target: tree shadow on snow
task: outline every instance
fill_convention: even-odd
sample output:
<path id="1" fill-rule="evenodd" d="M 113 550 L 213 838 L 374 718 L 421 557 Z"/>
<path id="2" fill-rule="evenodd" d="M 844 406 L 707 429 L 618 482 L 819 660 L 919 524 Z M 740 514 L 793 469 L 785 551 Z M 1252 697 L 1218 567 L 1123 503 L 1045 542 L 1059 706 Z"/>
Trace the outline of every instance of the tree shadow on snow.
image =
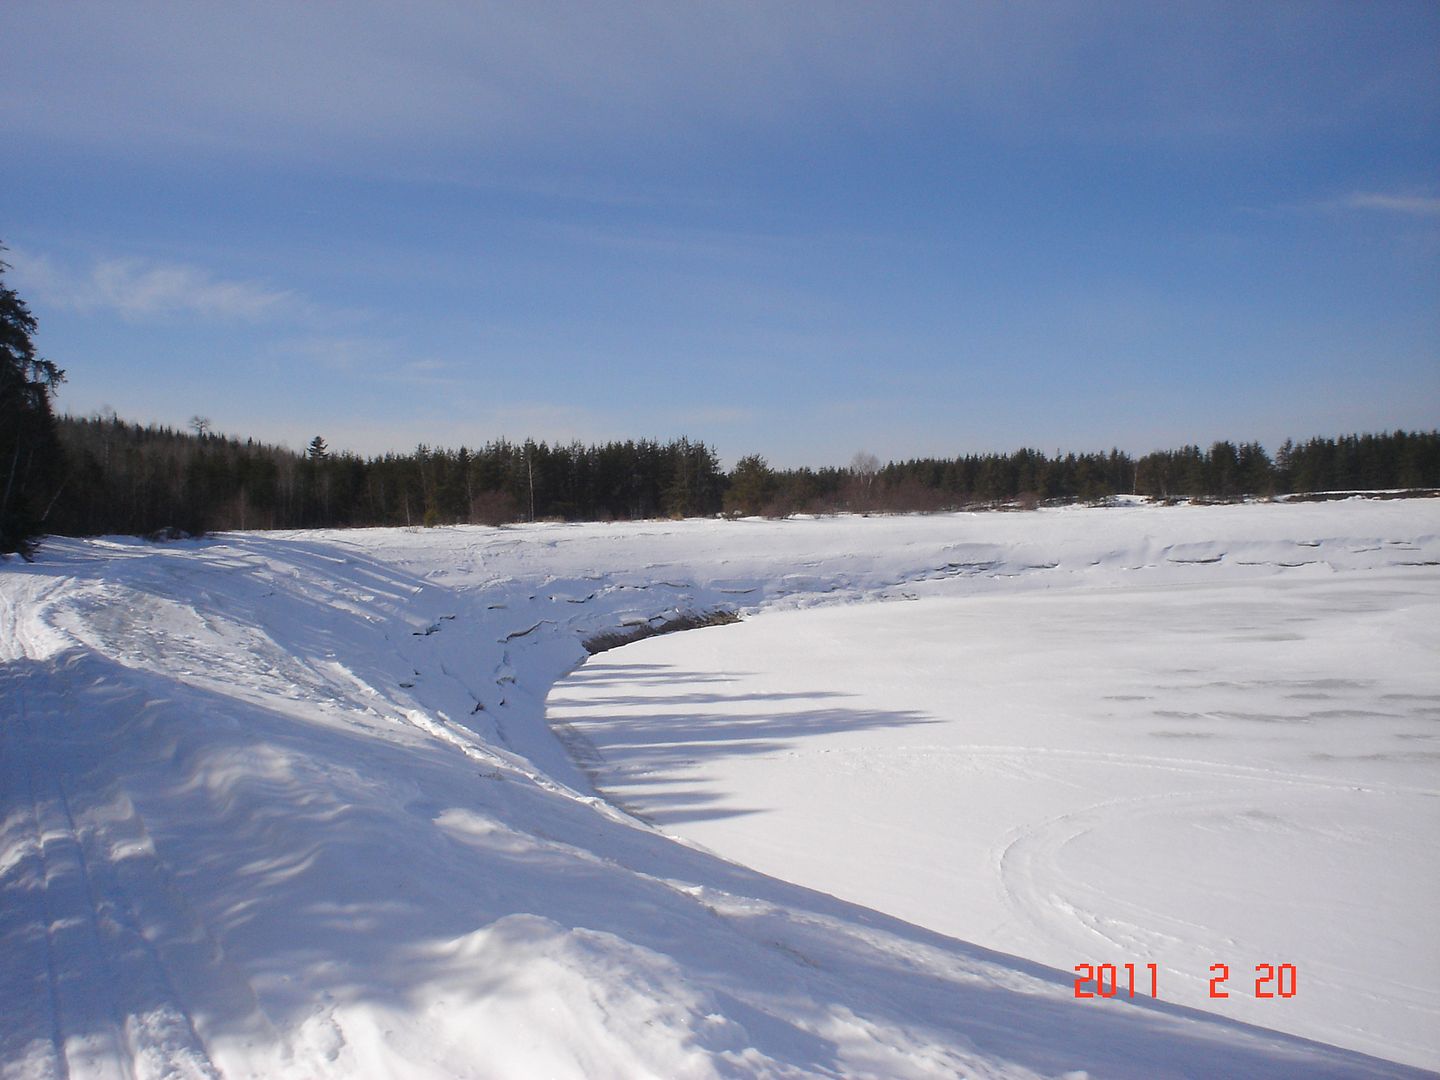
<path id="1" fill-rule="evenodd" d="M 732 684 L 739 674 L 720 675 L 690 671 L 664 664 L 628 665 L 591 661 L 567 678 L 564 689 L 547 700 L 548 722 L 598 790 L 628 812 L 659 826 L 726 818 L 764 812 L 727 803 L 724 791 L 699 785 L 683 768 L 701 758 L 709 763 L 729 757 L 767 756 L 797 749 L 803 741 L 823 736 L 937 723 L 936 719 L 918 711 L 851 708 L 839 703 L 850 695 L 828 690 L 752 693 L 691 690 L 694 686 Z M 591 692 L 599 686 L 608 692 L 598 695 Z"/>

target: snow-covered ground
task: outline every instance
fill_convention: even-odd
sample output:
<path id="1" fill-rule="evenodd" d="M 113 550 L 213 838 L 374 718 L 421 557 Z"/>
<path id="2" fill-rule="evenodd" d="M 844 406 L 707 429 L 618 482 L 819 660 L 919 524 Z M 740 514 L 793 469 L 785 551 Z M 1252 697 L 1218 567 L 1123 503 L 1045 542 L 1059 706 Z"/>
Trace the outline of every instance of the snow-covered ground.
<path id="1" fill-rule="evenodd" d="M 728 858 L 951 935 L 1066 969 L 1083 962 L 1138 966 L 1146 993 L 1153 962 L 1160 997 L 1369 1052 L 1435 1064 L 1440 1018 L 1440 941 L 1432 911 L 1440 890 L 1440 775 L 1440 574 L 1398 567 L 1340 574 L 1314 570 L 1241 582 L 1161 586 L 1113 583 L 1036 592 L 774 613 L 731 627 L 653 639 L 593 660 L 551 693 L 552 717 L 582 738 L 601 789 L 625 807 Z M 1297 966 L 1294 997 L 1254 998 L 1256 963 Z M 1230 966 L 1226 999 L 1210 998 L 1211 963 Z"/>
<path id="2" fill-rule="evenodd" d="M 932 517 L 241 534 L 161 547 L 130 541 L 50 541 L 37 564 L 0 567 L 0 1076 L 246 1076 L 708 1077 L 713 1076 L 1411 1076 L 1440 1062 L 1435 1039 L 1415 1029 L 1435 1003 L 1435 933 L 1419 917 L 1435 883 L 1435 642 L 1440 502 L 1137 508 Z M 546 693 L 583 659 L 582 637 L 630 622 L 724 604 L 762 615 L 601 655 L 555 693 L 558 729 L 652 825 L 601 800 L 545 721 Z M 1194 961 L 1231 961 L 1236 991 L 1256 961 L 1297 964 L 1298 994 L 1267 1002 L 1197 1000 Z M 1075 1000 L 1073 963 L 1159 962 L 1162 1000 Z M 1295 889 L 1329 869 L 1345 905 Z M 1316 956 L 1312 919 L 1330 928 L 1333 955 Z M 977 814 L 973 831 L 953 828 L 956 809 Z"/>

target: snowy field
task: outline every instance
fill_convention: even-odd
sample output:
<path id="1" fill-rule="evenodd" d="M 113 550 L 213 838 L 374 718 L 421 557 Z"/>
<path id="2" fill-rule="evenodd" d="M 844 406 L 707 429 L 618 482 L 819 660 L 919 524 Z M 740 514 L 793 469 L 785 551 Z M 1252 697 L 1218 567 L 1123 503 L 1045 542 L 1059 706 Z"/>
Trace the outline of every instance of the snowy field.
<path id="1" fill-rule="evenodd" d="M 241 534 L 161 547 L 134 541 L 50 541 L 36 564 L 0 564 L 0 1076 L 9 1077 L 1293 1077 L 1418 1076 L 1440 1065 L 1436 933 L 1423 917 L 1436 892 L 1440 503 L 1347 501 L 1327 504 L 1106 509 L 928 517 Z M 650 640 L 583 661 L 582 638 L 623 625 L 724 604 L 749 614 L 745 623 Z M 1076 1000 L 1074 964 L 1156 964 L 1160 997 Z M 1295 996 L 1254 1000 L 1254 964 L 1295 964 Z M 1230 1000 L 1207 998 L 1213 962 L 1231 964 Z"/>

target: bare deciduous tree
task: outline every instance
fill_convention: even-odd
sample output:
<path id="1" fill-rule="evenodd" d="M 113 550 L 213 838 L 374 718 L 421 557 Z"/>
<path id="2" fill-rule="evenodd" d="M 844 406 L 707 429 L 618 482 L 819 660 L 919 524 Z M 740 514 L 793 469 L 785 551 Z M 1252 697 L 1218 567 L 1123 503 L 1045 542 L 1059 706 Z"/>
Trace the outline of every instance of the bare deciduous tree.
<path id="1" fill-rule="evenodd" d="M 874 480 L 880 468 L 880 460 L 872 453 L 865 450 L 859 450 L 852 459 L 850 469 L 856 509 L 868 510 L 872 503 Z"/>

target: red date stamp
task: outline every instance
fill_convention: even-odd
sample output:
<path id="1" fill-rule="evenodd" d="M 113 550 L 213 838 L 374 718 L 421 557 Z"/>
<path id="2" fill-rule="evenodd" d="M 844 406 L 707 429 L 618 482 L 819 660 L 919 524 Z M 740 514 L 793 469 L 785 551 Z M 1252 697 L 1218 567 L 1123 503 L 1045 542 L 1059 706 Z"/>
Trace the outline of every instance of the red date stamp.
<path id="1" fill-rule="evenodd" d="M 1153 963 L 1096 964 L 1082 963 L 1072 967 L 1076 975 L 1073 991 L 1075 999 L 1083 999 L 1147 996 L 1158 999 L 1158 966 Z M 1293 998 L 1297 995 L 1298 975 L 1296 964 L 1254 964 L 1253 997 L 1258 998 Z M 1209 968 L 1209 998 L 1218 1000 L 1230 998 L 1231 967 L 1224 963 L 1214 963 Z"/>

